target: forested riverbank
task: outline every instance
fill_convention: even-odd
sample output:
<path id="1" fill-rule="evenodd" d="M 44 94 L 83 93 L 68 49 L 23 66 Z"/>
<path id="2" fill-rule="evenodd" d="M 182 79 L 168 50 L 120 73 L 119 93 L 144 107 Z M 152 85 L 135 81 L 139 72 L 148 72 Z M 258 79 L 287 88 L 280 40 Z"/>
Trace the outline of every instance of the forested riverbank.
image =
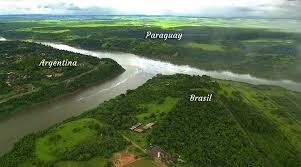
<path id="1" fill-rule="evenodd" d="M 33 105 L 50 99 L 59 96 L 66 94 L 87 86 L 92 85 L 98 82 L 102 82 L 118 75 L 124 71 L 124 69 L 114 61 L 110 59 L 99 59 L 97 58 L 65 51 L 61 51 L 42 45 L 32 43 L 15 41 L 10 41 L 6 42 L 0 42 L 0 58 L 2 65 L 0 68 L 0 83 L 1 87 L 0 94 L 0 118 L 4 118 L 14 112 L 21 111 Z M 78 61 L 79 65 L 75 67 L 74 66 L 64 67 L 56 67 L 50 68 L 47 66 L 39 66 L 40 62 L 45 59 L 50 60 L 74 60 Z"/>
<path id="2" fill-rule="evenodd" d="M 17 143 L 12 151 L 0 158 L 0 165 L 5 166 L 65 166 L 69 164 L 87 164 L 97 159 L 104 166 L 111 166 L 114 162 L 113 153 L 127 150 L 141 158 L 148 157 L 145 153 L 133 148 L 133 145 L 125 140 L 124 136 L 142 148 L 148 149 L 150 144 L 155 144 L 171 157 L 180 157 L 180 161 L 173 158 L 163 162 L 169 165 L 188 166 L 205 166 L 210 165 L 233 166 L 233 164 L 240 166 L 300 166 L 300 104 L 301 94 L 276 87 L 264 86 L 257 86 L 229 81 L 215 80 L 206 76 L 192 76 L 177 74 L 178 75 L 166 76 L 158 75 L 136 90 L 130 90 L 123 94 L 102 104 L 97 108 L 89 111 L 76 118 L 72 118 L 54 126 L 46 131 L 27 136 Z M 214 94 L 212 102 L 190 102 L 189 98 L 191 93 L 201 95 L 210 93 Z M 132 131 L 129 128 L 138 122 L 145 125 L 151 122 L 155 123 L 152 129 L 146 129 L 140 133 Z"/>

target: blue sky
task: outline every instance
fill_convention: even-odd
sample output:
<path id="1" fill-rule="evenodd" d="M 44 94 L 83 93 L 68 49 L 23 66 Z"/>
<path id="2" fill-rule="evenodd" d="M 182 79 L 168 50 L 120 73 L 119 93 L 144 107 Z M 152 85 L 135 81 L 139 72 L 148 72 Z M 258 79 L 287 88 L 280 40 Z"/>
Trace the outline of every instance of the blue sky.
<path id="1" fill-rule="evenodd" d="M 211 17 L 267 17 L 290 18 L 301 18 L 301 0 L 203 0 L 205 1 L 199 0 L 0 0 L 0 15 L 19 14 L 74 14 L 113 15 L 119 15 L 169 15 L 194 16 Z"/>

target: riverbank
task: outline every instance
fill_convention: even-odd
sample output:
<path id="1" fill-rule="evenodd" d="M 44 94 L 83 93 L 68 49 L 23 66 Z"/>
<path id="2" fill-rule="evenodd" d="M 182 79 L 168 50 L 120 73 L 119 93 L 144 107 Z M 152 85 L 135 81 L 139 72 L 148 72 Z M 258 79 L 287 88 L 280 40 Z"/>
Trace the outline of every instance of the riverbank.
<path id="1" fill-rule="evenodd" d="M 1 75 L 1 79 L 0 83 L 1 85 L 0 108 L 0 119 L 3 119 L 17 112 L 22 111 L 36 104 L 77 90 L 84 87 L 91 86 L 91 84 L 107 80 L 115 77 L 125 71 L 122 67 L 112 60 L 108 59 L 88 58 L 88 56 L 76 54 L 70 52 L 60 51 L 48 48 L 42 45 L 22 42 L 15 42 L 11 41 L 11 42 L 0 43 L 0 49 L 2 53 L 10 56 L 5 57 L 1 57 L 1 61 L 5 62 L 6 66 L 2 66 L 1 69 L 5 73 Z M 76 59 L 80 61 L 82 67 L 58 67 L 50 70 L 45 67 L 38 67 L 38 60 L 47 58 L 52 59 L 65 56 L 68 55 L 70 59 Z M 15 52 L 21 52 L 22 58 L 14 65 L 18 67 L 12 68 L 11 66 L 17 56 L 13 54 Z M 14 47 L 17 49 L 15 50 L 6 51 L 10 47 Z M 29 47 L 34 48 L 35 49 L 29 51 Z M 24 47 L 21 49 L 17 48 Z"/>
<path id="2" fill-rule="evenodd" d="M 52 99 L 46 102 L 35 105 L 21 112 L 13 114 L 7 118 L 0 121 L 0 133 L 6 134 L 0 136 L 0 156 L 12 149 L 14 143 L 26 135 L 44 130 L 54 125 L 72 117 L 75 117 L 87 111 L 97 107 L 101 103 L 111 99 L 127 91 L 129 89 L 134 89 L 140 86 L 153 76 L 142 71 L 134 67 L 125 67 L 126 71 L 123 73 L 113 78 L 100 83 L 79 90 L 70 94 L 66 94 L 65 96 Z"/>

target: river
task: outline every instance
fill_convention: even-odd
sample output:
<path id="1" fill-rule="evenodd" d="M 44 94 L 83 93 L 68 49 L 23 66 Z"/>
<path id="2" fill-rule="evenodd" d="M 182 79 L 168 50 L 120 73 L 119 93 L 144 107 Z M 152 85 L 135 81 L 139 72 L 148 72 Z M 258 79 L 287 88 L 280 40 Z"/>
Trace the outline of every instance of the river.
<path id="1" fill-rule="evenodd" d="M 259 78 L 252 76 L 248 74 L 238 74 L 227 71 L 211 71 L 203 70 L 191 67 L 187 65 L 177 65 L 165 62 L 158 61 L 145 58 L 132 54 L 126 53 L 117 53 L 107 52 L 91 51 L 75 48 L 67 45 L 61 44 L 47 43 L 45 42 L 41 44 L 50 46 L 57 49 L 70 51 L 72 52 L 84 54 L 94 56 L 100 58 L 110 58 L 116 61 L 121 65 L 126 68 L 130 66 L 141 70 L 146 73 L 150 74 L 155 75 L 159 73 L 168 75 L 178 73 L 193 75 L 207 75 L 216 78 L 220 79 L 238 81 L 252 84 L 257 85 L 270 85 L 279 86 L 291 90 L 301 92 L 301 83 L 297 83 L 293 81 L 287 80 L 281 80 L 277 81 Z"/>
<path id="2" fill-rule="evenodd" d="M 126 70 L 123 74 L 101 84 L 86 88 L 71 94 L 35 106 L 25 111 L 17 113 L 7 119 L 0 121 L 0 155 L 1 155 L 10 150 L 15 142 L 25 135 L 43 130 L 70 117 L 77 116 L 88 110 L 96 107 L 101 103 L 125 92 L 129 89 L 134 89 L 141 85 L 154 76 L 159 73 L 164 74 L 171 74 L 180 73 L 194 75 L 208 75 L 215 78 L 239 81 L 254 84 L 260 84 L 280 86 L 291 90 L 300 91 L 301 89 L 301 84 L 286 80 L 280 81 L 274 81 L 252 77 L 253 76 L 237 74 L 225 71 L 221 72 L 215 71 L 207 71 L 194 68 L 187 66 L 183 66 L 175 65 L 170 63 L 152 60 L 138 56 L 133 54 L 91 51 L 75 48 L 67 45 L 43 42 L 42 44 L 50 46 L 57 49 L 80 53 L 102 58 L 112 58 L 124 67 Z"/>

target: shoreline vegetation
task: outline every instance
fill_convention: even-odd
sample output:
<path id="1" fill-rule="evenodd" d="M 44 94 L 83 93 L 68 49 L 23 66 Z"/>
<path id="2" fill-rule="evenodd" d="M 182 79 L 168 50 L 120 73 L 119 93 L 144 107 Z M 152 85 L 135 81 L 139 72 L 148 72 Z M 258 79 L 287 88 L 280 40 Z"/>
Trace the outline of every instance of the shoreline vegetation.
<path id="1" fill-rule="evenodd" d="M 84 55 L 64 51 L 60 51 L 43 45 L 25 42 L 12 41 L 10 42 L 0 42 L 1 56 L 1 60 L 4 64 L 1 68 L 1 80 L 0 109 L 0 119 L 4 119 L 14 112 L 19 112 L 39 103 L 44 102 L 52 98 L 61 96 L 67 93 L 71 93 L 79 89 L 90 86 L 96 83 L 103 82 L 120 74 L 125 71 L 122 67 L 114 61 L 110 59 L 99 59 Z M 54 67 L 50 70 L 46 67 L 40 67 L 39 65 L 40 61 L 46 58 L 51 60 L 64 58 L 62 57 L 67 56 L 70 60 L 75 59 L 80 63 L 79 67 Z M 20 48 L 9 51 L 10 47 Z"/>
<path id="2" fill-rule="evenodd" d="M 163 162 L 168 165 L 187 166 L 203 166 L 212 165 L 231 166 L 235 164 L 239 166 L 299 166 L 301 146 L 300 135 L 300 106 L 298 102 L 301 98 L 301 93 L 289 91 L 279 87 L 259 86 L 230 81 L 216 80 L 206 76 L 193 76 L 177 74 L 168 76 L 158 75 L 135 90 L 131 90 L 99 105 L 100 106 L 82 114 L 59 123 L 44 131 L 26 136 L 14 145 L 13 150 L 0 158 L 0 165 L 7 167 L 24 166 L 29 167 L 42 166 L 51 166 L 56 167 L 79 164 L 86 165 L 97 159 L 98 164 L 102 167 L 113 166 L 115 159 L 113 158 L 115 153 L 121 153 L 126 150 L 131 154 L 136 155 L 138 160 L 153 157 L 145 153 L 143 149 L 148 149 L 150 144 L 158 146 L 171 156 L 181 156 L 180 160 L 172 159 Z M 207 103 L 197 102 L 190 102 L 189 98 L 192 93 L 204 95 L 209 92 L 213 93 L 215 97 L 212 101 Z M 155 122 L 154 128 L 138 133 L 128 129 L 137 122 L 144 124 Z"/>

